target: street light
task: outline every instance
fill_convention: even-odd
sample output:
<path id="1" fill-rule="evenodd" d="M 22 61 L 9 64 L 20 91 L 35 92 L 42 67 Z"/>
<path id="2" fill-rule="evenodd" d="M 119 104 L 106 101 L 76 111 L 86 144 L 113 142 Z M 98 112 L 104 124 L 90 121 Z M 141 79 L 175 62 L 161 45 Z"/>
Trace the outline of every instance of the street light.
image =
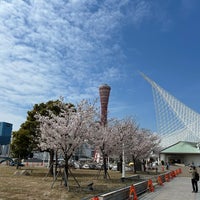
<path id="1" fill-rule="evenodd" d="M 124 149 L 124 142 L 122 145 L 122 177 L 121 179 L 124 183 L 125 175 L 125 162 Z"/>

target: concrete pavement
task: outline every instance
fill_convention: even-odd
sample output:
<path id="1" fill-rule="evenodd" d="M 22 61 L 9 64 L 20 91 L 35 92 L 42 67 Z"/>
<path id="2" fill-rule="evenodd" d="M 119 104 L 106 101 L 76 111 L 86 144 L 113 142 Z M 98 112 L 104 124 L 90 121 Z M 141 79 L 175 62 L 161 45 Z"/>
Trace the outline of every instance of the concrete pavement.
<path id="1" fill-rule="evenodd" d="M 163 186 L 156 186 L 155 191 L 156 192 L 148 192 L 138 197 L 138 200 L 198 200 L 196 199 L 200 200 L 200 185 L 198 181 L 199 191 L 198 193 L 192 193 L 191 177 L 178 177 L 180 176 L 177 177 L 173 179 L 169 181 L 171 182 L 165 182 Z"/>

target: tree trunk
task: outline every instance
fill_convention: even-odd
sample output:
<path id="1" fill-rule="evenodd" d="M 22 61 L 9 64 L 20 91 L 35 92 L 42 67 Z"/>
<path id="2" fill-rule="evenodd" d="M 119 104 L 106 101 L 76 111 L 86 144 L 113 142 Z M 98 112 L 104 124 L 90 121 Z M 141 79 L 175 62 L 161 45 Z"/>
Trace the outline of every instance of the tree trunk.
<path id="1" fill-rule="evenodd" d="M 103 160 L 104 174 L 104 179 L 107 179 L 107 155 L 103 154 Z"/>
<path id="2" fill-rule="evenodd" d="M 143 171 L 146 172 L 146 162 L 143 158 L 142 166 L 143 164 Z"/>
<path id="3" fill-rule="evenodd" d="M 107 154 L 105 154 L 104 147 L 104 143 L 103 146 L 101 149 L 102 154 L 103 158 L 103 163 L 104 175 L 104 179 L 107 179 Z"/>
<path id="4" fill-rule="evenodd" d="M 133 156 L 132 155 L 132 160 L 134 164 L 134 173 L 138 172 L 137 171 L 137 165 L 136 161 L 137 159 Z"/>
<path id="5" fill-rule="evenodd" d="M 119 170 L 121 174 L 122 172 L 122 161 L 123 163 L 122 155 L 120 155 L 120 159 Z"/>
<path id="6" fill-rule="evenodd" d="M 49 168 L 49 172 L 52 176 L 53 175 L 53 171 L 54 157 L 54 151 L 52 150 L 50 150 L 49 155 L 50 155 Z"/>
<path id="7" fill-rule="evenodd" d="M 69 174 L 68 169 L 69 167 L 68 162 L 69 158 L 66 154 L 65 157 L 64 161 L 65 159 L 64 173 L 64 183 L 65 187 L 68 187 L 68 180 Z"/>
<path id="8" fill-rule="evenodd" d="M 55 172 L 57 176 L 57 172 L 58 170 L 57 171 L 58 167 L 58 154 L 56 150 L 55 157 Z"/>
<path id="9" fill-rule="evenodd" d="M 21 157 L 19 155 L 17 162 L 16 169 L 19 169 L 19 163 L 21 163 Z"/>

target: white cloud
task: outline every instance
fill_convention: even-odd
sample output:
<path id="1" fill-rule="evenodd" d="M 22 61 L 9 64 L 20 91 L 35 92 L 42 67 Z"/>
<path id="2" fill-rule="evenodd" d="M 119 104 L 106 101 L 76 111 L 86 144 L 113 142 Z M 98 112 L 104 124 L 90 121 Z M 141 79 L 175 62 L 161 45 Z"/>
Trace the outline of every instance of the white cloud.
<path id="1" fill-rule="evenodd" d="M 135 25 L 136 23 L 136 25 L 142 23 L 142 21 L 146 18 L 148 18 L 151 14 L 151 6 L 150 2 L 146 1 L 137 1 L 136 3 L 134 12 L 131 13 L 133 13 L 132 15 L 132 19 Z"/>
<path id="2" fill-rule="evenodd" d="M 17 129 L 23 118 L 25 122 L 26 113 L 34 104 L 47 101 L 51 99 L 56 99 L 63 95 L 67 101 L 75 102 L 83 98 L 93 98 L 98 95 L 98 86 L 108 80 L 111 82 L 120 78 L 120 63 L 123 58 L 123 53 L 120 49 L 120 37 L 119 35 L 123 22 L 126 18 L 126 13 L 121 10 L 131 1 L 109 0 L 105 1 L 91 0 L 73 0 L 67 1 L 61 0 L 57 1 L 51 0 L 9 0 L 11 1 L 1 0 L 0 3 L 0 67 L 0 106 L 4 108 L 0 114 L 0 121 L 10 121 L 16 125 Z M 134 23 L 139 23 L 148 10 L 144 3 L 138 3 L 136 7 L 136 12 L 134 16 Z"/>

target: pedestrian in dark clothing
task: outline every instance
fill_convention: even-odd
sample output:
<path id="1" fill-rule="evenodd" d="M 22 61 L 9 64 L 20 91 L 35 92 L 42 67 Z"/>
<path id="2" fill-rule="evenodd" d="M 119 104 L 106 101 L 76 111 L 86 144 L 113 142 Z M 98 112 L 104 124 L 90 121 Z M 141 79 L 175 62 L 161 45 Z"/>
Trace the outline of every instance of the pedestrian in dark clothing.
<path id="1" fill-rule="evenodd" d="M 169 170 L 169 163 L 167 161 L 166 166 L 166 170 Z"/>
<path id="2" fill-rule="evenodd" d="M 197 182 L 196 177 L 197 170 L 195 166 L 192 166 L 192 172 L 191 170 L 192 174 L 191 180 L 192 186 L 193 191 L 191 191 L 197 193 L 198 191 L 198 182 L 197 184 L 198 180 Z"/>

